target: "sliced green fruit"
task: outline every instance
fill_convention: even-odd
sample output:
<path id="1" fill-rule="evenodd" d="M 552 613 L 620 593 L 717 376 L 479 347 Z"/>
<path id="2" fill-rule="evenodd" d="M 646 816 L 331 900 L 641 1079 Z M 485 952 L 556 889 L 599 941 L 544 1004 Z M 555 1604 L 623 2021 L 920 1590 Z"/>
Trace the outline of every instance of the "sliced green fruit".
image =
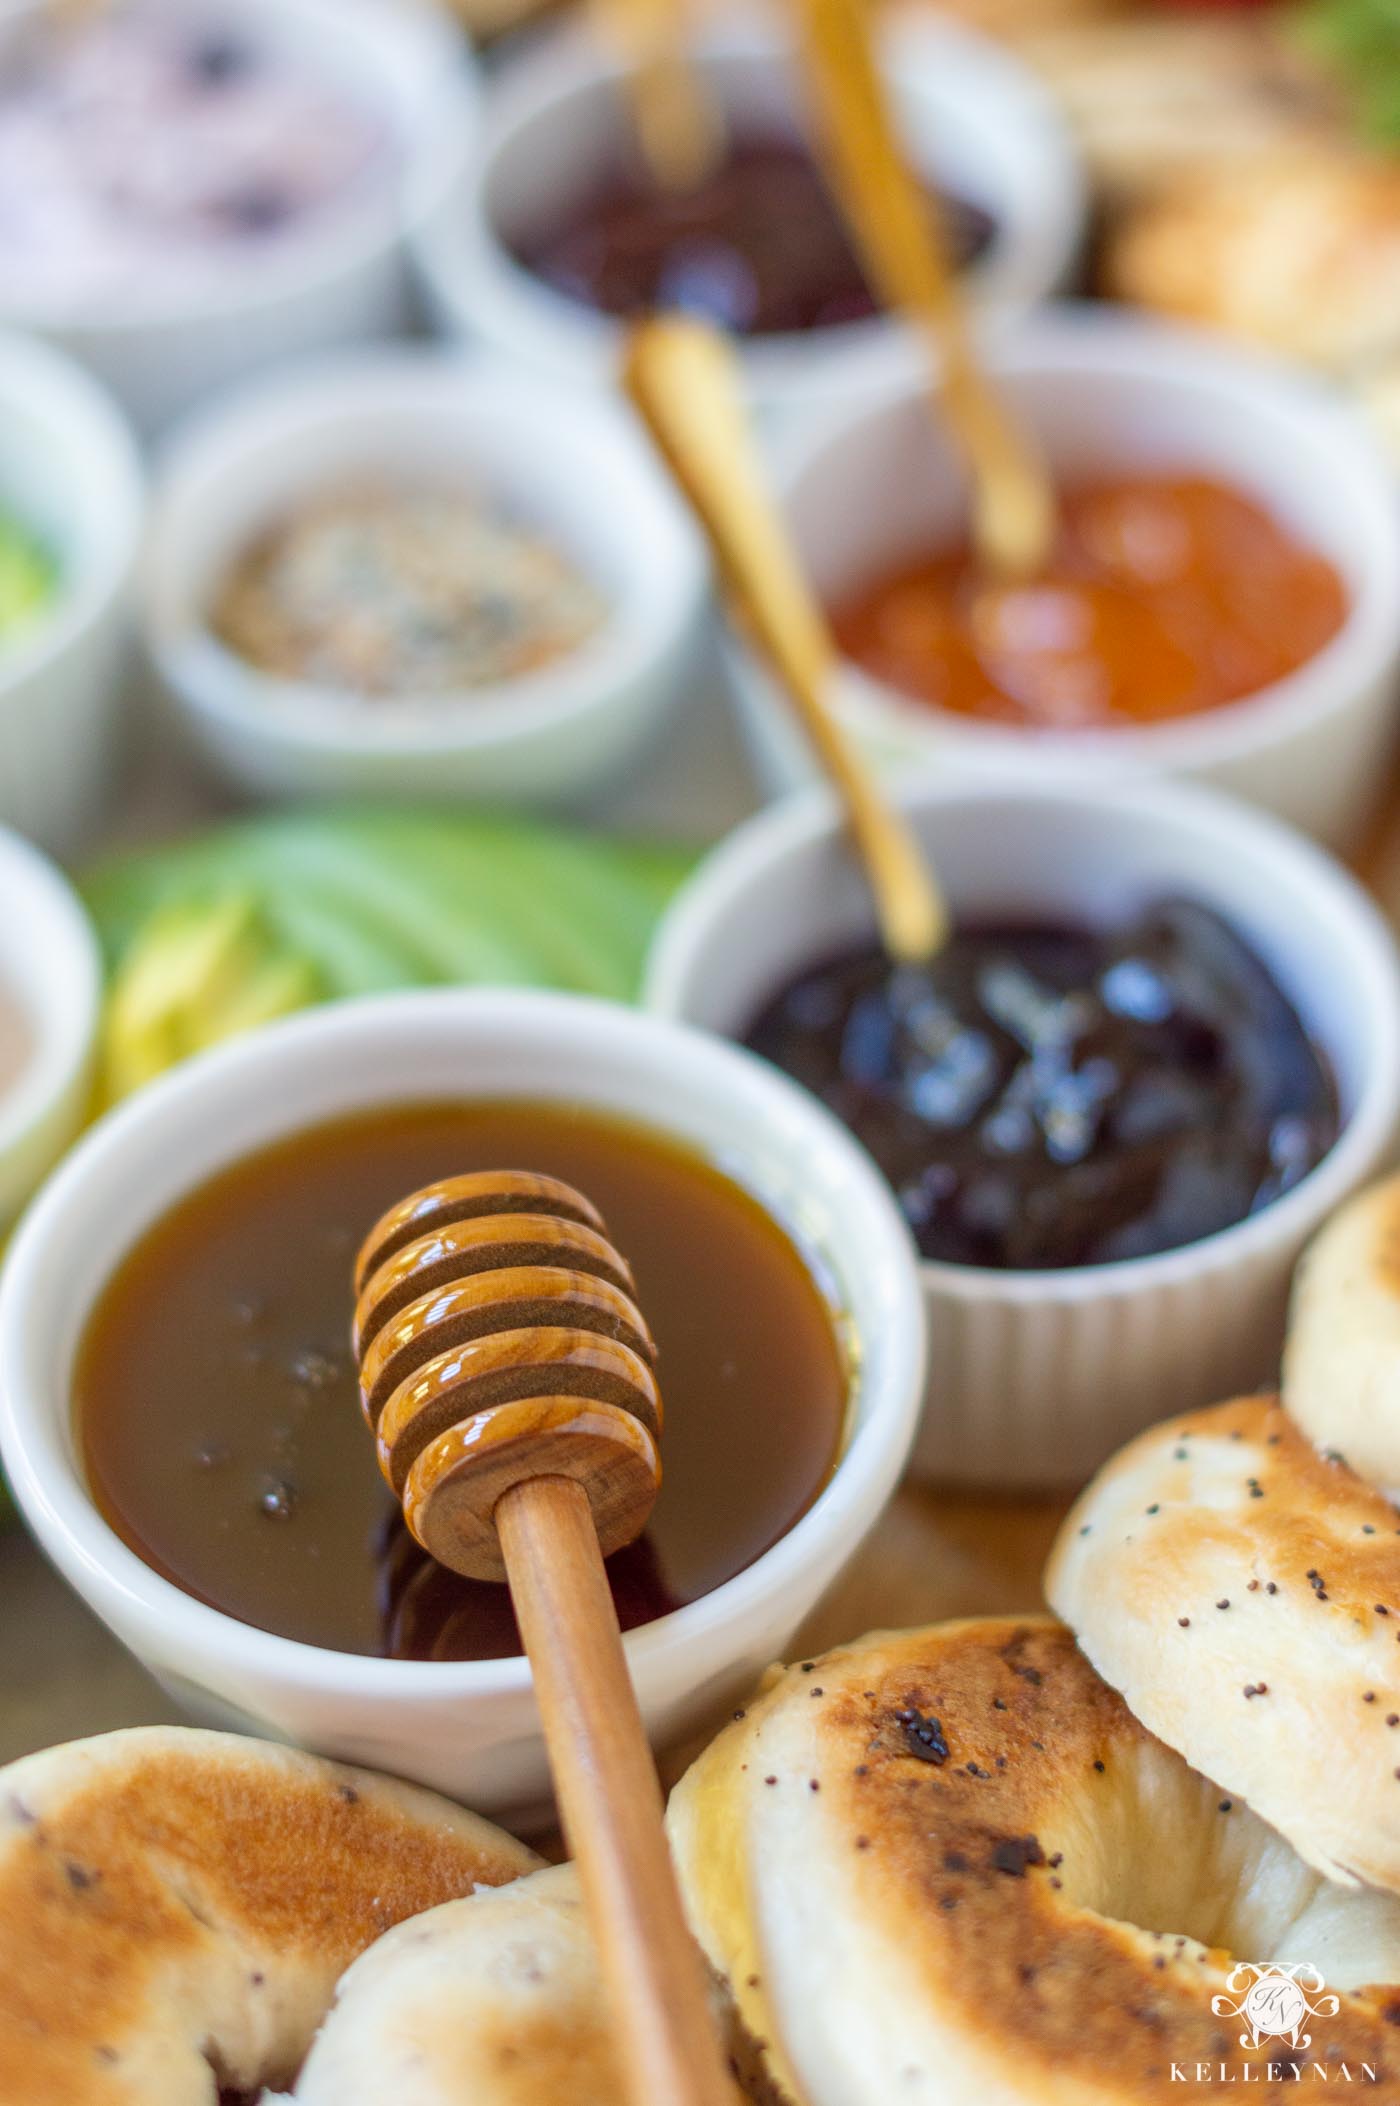
<path id="1" fill-rule="evenodd" d="M 290 1014 L 321 998 L 320 984 L 307 961 L 276 943 L 256 902 L 247 896 L 231 895 L 208 904 L 171 902 L 154 913 L 116 971 L 106 1001 L 101 1042 L 100 1093 L 104 1102 L 114 1102 L 179 1060 L 262 1023 Z"/>
<path id="2" fill-rule="evenodd" d="M 16 523 L 0 515 L 0 644 L 8 640 L 12 632 L 27 626 L 54 599 L 57 583 L 57 567 L 49 553 Z"/>
<path id="3" fill-rule="evenodd" d="M 684 851 L 609 840 L 541 823 L 409 809 L 368 807 L 271 814 L 222 826 L 196 839 L 113 859 L 90 874 L 84 889 L 102 938 L 110 974 L 104 1083 L 109 1102 L 203 1045 L 315 1001 L 421 985 L 482 984 L 556 987 L 623 1000 L 634 999 L 655 921 L 694 860 Z"/>

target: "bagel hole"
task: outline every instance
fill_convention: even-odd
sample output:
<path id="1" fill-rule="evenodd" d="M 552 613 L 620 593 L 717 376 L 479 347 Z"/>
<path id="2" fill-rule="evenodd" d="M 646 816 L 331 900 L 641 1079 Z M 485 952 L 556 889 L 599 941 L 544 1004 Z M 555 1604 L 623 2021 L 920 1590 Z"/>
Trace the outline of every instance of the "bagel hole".
<path id="1" fill-rule="evenodd" d="M 294 2106 L 294 2096 L 289 2087 L 294 2079 L 290 2077 L 249 2090 L 230 2086 L 222 2081 L 216 2057 L 206 2050 L 205 2055 L 218 2085 L 217 2106 Z"/>
<path id="2" fill-rule="evenodd" d="M 217 2085 L 217 2106 L 284 2106 L 291 2106 L 292 2094 L 286 2087 L 292 2080 L 259 2086 L 249 2089 L 229 2084 L 225 2079 L 217 2053 L 207 2045 L 203 2052 Z"/>
<path id="3" fill-rule="evenodd" d="M 1344 1989 L 1400 1979 L 1400 1900 L 1375 1891 L 1341 1888 L 1307 1865 L 1288 1842 L 1236 1800 L 1158 1745 L 1147 1742 L 1128 1754 L 1117 1754 L 1079 1796 L 1063 1829 L 1043 1845 L 1061 1854 L 1062 1901 L 1168 1940 L 1184 1938 L 1248 1961 L 1308 1961 L 1321 1967 L 1330 1987 Z"/>
<path id="4" fill-rule="evenodd" d="M 273 2074 L 249 2088 L 242 2080 L 243 2070 L 236 2082 L 229 2066 L 230 2057 L 222 2052 L 216 2041 L 206 2038 L 199 2052 L 209 2069 L 216 2087 L 217 2106 L 293 2106 L 292 2088 L 299 2071 L 282 2062 Z M 261 2059 L 254 2055 L 238 2057 L 246 2069 L 247 2059 Z"/>

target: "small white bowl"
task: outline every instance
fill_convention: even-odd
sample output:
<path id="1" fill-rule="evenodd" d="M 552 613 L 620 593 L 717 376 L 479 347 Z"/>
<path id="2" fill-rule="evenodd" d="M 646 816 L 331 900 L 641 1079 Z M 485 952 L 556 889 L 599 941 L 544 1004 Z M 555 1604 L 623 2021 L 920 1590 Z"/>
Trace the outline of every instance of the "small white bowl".
<path id="1" fill-rule="evenodd" d="M 0 331 L 0 505 L 54 552 L 60 573 L 52 605 L 38 613 L 31 628 L 0 645 L 0 819 L 58 851 L 71 849 L 94 818 L 112 773 L 120 689 L 130 642 L 132 588 L 144 517 L 144 484 L 132 434 L 109 397 L 68 358 L 38 343 Z"/>
<path id="2" fill-rule="evenodd" d="M 873 756 L 896 770 L 940 754 L 964 766 L 997 768 L 1019 754 L 1076 781 L 1105 773 L 1182 775 L 1234 791 L 1336 846 L 1353 846 L 1381 788 L 1395 732 L 1400 663 L 1400 521 L 1392 474 L 1362 422 L 1322 382 L 1203 334 L 1098 308 L 1069 307 L 1034 317 L 992 349 L 991 363 L 1058 470 L 1080 479 L 1130 470 L 1205 472 L 1253 497 L 1341 571 L 1351 610 L 1335 640 L 1288 678 L 1235 704 L 1172 723 L 1105 733 L 1031 734 L 934 711 L 847 663 L 836 692 L 843 718 Z M 838 404 L 779 435 L 774 456 L 778 490 L 809 573 L 824 601 L 838 602 L 908 558 L 965 535 L 965 483 L 952 440 L 935 429 L 919 389 L 904 386 L 872 402 Z M 732 653 L 741 716 L 756 763 L 770 790 L 789 789 L 812 777 L 811 762 L 763 668 L 745 651 Z"/>
<path id="3" fill-rule="evenodd" d="M 13 1087 L 0 1093 L 0 1229 L 6 1228 L 77 1133 L 87 1112 L 101 999 L 102 973 L 96 937 L 83 905 L 61 872 L 23 839 L 0 828 L 0 996 L 14 999 L 32 1036 L 26 1065 Z"/>
<path id="4" fill-rule="evenodd" d="M 992 783 L 915 777 L 899 794 L 947 887 L 955 914 L 1093 922 L 1124 916 L 1168 893 L 1191 895 L 1223 914 L 1268 964 L 1334 1068 L 1345 1122 L 1335 1147 L 1290 1193 L 1242 1223 L 1190 1246 L 1143 1259 L 1063 1271 L 1000 1271 L 924 1262 L 932 1354 L 925 1414 L 913 1461 L 921 1475 L 1012 1489 L 1077 1484 L 1143 1425 L 1276 1380 L 1289 1277 L 1300 1248 L 1341 1199 L 1373 1174 L 1392 1149 L 1400 1116 L 1400 968 L 1391 934 L 1363 891 L 1321 852 L 1279 824 L 1214 793 L 1167 784 L 1127 784 L 1094 792 L 1047 785 L 1024 770 Z M 649 969 L 647 997 L 652 1010 L 727 1034 L 742 1034 L 767 996 L 806 965 L 874 932 L 869 898 L 829 799 L 811 792 L 749 821 L 704 863 L 663 922 Z"/>
<path id="5" fill-rule="evenodd" d="M 370 795 L 555 804 L 615 778 L 685 681 L 705 630 L 707 567 L 699 541 L 649 449 L 624 412 L 603 398 L 581 400 L 473 359 L 424 350 L 346 354 L 246 388 L 174 434 L 156 487 L 144 579 L 144 635 L 158 672 L 205 752 L 230 778 L 256 793 L 297 796 Z M 550 536 L 598 584 L 611 609 L 602 629 L 578 650 L 527 676 L 460 696 L 366 699 L 265 676 L 218 641 L 207 626 L 208 605 L 228 569 L 255 536 L 305 498 L 363 480 L 476 489 Z"/>
<path id="6" fill-rule="evenodd" d="M 531 1097 L 610 1108 L 693 1144 L 754 1193 L 814 1256 L 833 1283 L 857 1345 L 847 1444 L 832 1480 L 806 1515 L 764 1556 L 712 1594 L 627 1636 L 626 1649 L 648 1728 L 657 1744 L 671 1744 L 708 1724 L 777 1654 L 873 1525 L 904 1465 L 923 1385 L 923 1313 L 912 1247 L 888 1192 L 863 1153 L 817 1104 L 762 1063 L 706 1037 L 605 1003 L 530 993 L 441 991 L 334 1005 L 241 1040 L 174 1071 L 99 1124 L 52 1181 L 22 1226 L 0 1284 L 0 1451 L 18 1501 L 45 1550 L 90 1606 L 180 1699 L 201 1714 L 429 1783 L 509 1821 L 534 1816 L 547 1798 L 547 1766 L 525 1660 L 422 1664 L 344 1655 L 269 1635 L 197 1602 L 144 1565 L 94 1510 L 75 1451 L 69 1412 L 73 1359 L 94 1299 L 132 1244 L 177 1201 L 222 1167 L 297 1130 L 362 1107 L 469 1098 Z"/>
<path id="7" fill-rule="evenodd" d="M 619 63 L 579 34 L 560 34 L 505 70 L 488 109 L 483 149 L 420 224 L 413 243 L 431 306 L 443 326 L 560 380 L 607 385 L 614 378 L 622 335 L 620 323 L 558 293 L 514 259 L 505 242 L 544 225 L 603 163 L 620 119 Z M 949 23 L 907 21 L 887 33 L 887 63 L 919 167 L 994 215 L 1000 233 L 969 276 L 972 290 L 989 324 L 1019 315 L 1063 283 L 1077 255 L 1084 215 L 1083 187 L 1066 130 L 1034 78 L 995 45 Z M 761 411 L 793 410 L 919 368 L 919 349 L 891 323 L 876 319 L 820 331 L 750 339 L 741 349 L 752 398 Z M 780 25 L 728 20 L 697 37 L 698 60 L 735 120 L 790 135 L 804 128 L 789 37 Z"/>
<path id="8" fill-rule="evenodd" d="M 78 311 L 9 299 L 0 283 L 0 321 L 40 333 L 75 354 L 111 387 L 144 432 L 156 431 L 213 390 L 285 358 L 342 343 L 394 335 L 410 312 L 405 231 L 437 198 L 474 148 L 479 111 L 477 78 L 466 39 L 430 0 L 243 0 L 230 12 L 268 47 L 330 73 L 387 115 L 404 162 L 398 181 L 342 211 L 332 202 L 317 226 L 188 289 L 151 284 L 125 292 L 121 305 Z M 27 26 L 50 0 L 27 0 L 12 13 L 0 15 L 0 50 Z"/>

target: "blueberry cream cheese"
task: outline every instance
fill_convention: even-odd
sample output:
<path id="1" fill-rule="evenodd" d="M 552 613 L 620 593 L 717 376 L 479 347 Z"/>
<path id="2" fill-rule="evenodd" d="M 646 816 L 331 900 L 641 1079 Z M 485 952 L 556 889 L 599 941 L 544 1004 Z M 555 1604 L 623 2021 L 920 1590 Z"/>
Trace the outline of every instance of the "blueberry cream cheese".
<path id="1" fill-rule="evenodd" d="M 379 202 L 389 209 L 400 156 L 388 117 L 333 71 L 309 63 L 243 24 L 238 10 L 224 14 L 161 0 L 112 0 L 98 9 L 48 9 L 0 47 L 0 275 L 9 303 L 63 308 L 82 316 L 96 307 L 181 297 L 216 286 L 230 267 L 259 266 L 336 213 Z"/>
<path id="2" fill-rule="evenodd" d="M 963 925 L 930 968 L 896 967 L 872 944 L 808 967 L 767 1002 L 744 1034 L 746 1043 L 812 1089 L 864 1143 L 890 1180 L 925 1258 L 983 1268 L 1043 1270 L 1118 1262 L 1182 1247 L 1234 1225 L 1288 1191 L 1328 1153 L 1340 1130 L 1337 1090 L 1328 1063 L 1263 961 L 1221 917 L 1199 903 L 1173 897 L 1106 928 L 1007 922 Z"/>

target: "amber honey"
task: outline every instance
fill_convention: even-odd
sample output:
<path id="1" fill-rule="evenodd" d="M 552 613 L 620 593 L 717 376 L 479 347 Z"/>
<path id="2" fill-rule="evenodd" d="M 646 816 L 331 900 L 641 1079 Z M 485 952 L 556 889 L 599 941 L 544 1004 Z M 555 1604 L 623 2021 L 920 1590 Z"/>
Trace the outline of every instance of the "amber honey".
<path id="1" fill-rule="evenodd" d="M 354 1253 L 385 1207 L 422 1185 L 454 1172 L 498 1168 L 541 1170 L 578 1186 L 603 1212 L 611 1238 L 629 1259 L 657 1345 L 665 1412 L 663 1489 L 644 1538 L 609 1562 L 621 1620 L 630 1628 L 704 1595 L 752 1563 L 800 1518 L 827 1482 L 840 1451 L 848 1387 L 838 1314 L 809 1260 L 752 1196 L 700 1156 L 634 1123 L 558 1104 L 501 1102 L 407 1108 L 344 1119 L 300 1134 L 221 1172 L 148 1231 L 105 1287 L 82 1339 L 75 1378 L 74 1419 L 89 1483 L 102 1515 L 145 1562 L 190 1594 L 252 1625 L 338 1651 L 417 1658 L 493 1658 L 519 1650 L 506 1589 L 462 1580 L 430 1563 L 399 1522 L 360 1411 L 349 1339 Z"/>

